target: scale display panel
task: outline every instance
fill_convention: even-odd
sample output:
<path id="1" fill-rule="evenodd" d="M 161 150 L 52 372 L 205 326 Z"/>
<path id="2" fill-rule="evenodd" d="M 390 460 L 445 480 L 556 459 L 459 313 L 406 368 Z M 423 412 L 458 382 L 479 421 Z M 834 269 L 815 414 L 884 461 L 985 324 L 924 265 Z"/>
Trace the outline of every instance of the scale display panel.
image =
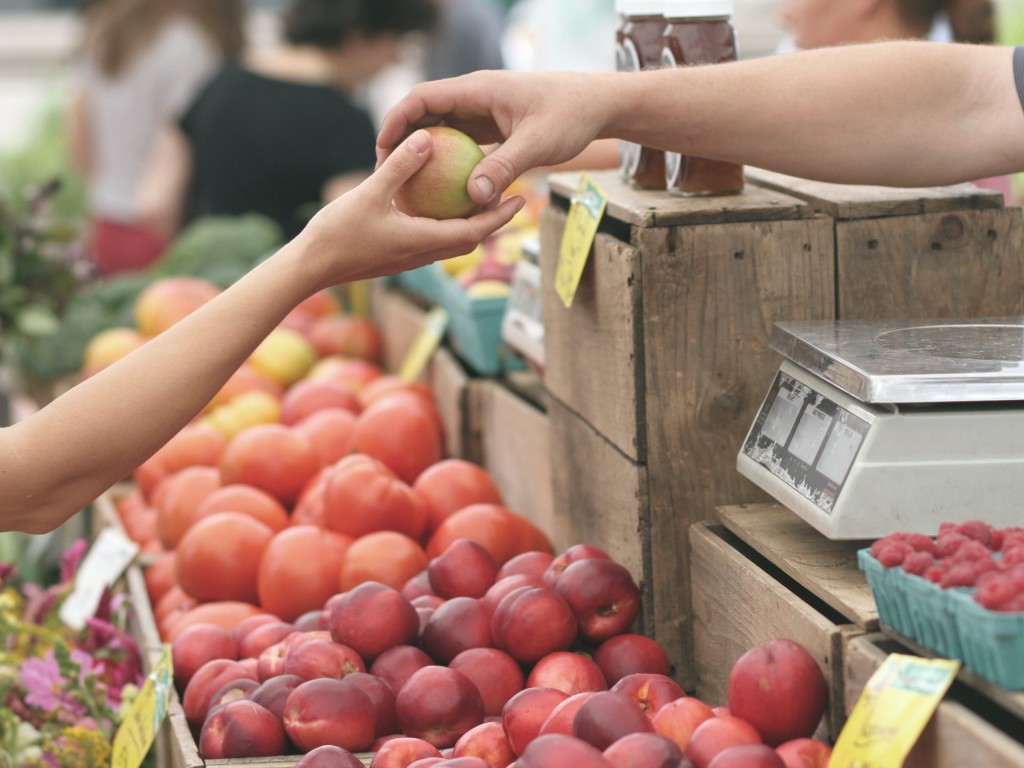
<path id="1" fill-rule="evenodd" d="M 868 422 L 783 371 L 779 370 L 743 447 L 744 453 L 813 503 L 824 512 L 831 513 L 870 427 Z"/>

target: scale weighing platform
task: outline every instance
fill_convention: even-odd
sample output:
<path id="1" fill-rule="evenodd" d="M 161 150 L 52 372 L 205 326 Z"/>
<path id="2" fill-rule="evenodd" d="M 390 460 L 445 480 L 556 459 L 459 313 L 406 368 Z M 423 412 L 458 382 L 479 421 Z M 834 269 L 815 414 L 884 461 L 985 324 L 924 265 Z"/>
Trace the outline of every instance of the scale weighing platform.
<path id="1" fill-rule="evenodd" d="M 914 531 L 935 535 L 941 522 L 980 519 L 997 526 L 1024 525 L 1024 317 L 962 320 L 784 322 L 775 324 L 768 344 L 785 358 L 737 457 L 737 470 L 828 537 L 835 539 L 875 539 L 893 531 Z"/>

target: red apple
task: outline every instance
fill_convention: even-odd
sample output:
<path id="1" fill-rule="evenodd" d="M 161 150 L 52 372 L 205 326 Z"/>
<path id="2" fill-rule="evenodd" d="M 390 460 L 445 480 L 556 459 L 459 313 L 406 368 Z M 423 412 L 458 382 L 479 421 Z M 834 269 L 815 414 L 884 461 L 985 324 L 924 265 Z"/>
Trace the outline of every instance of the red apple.
<path id="1" fill-rule="evenodd" d="M 655 673 L 667 676 L 671 674 L 670 663 L 666 652 L 656 640 L 640 634 L 626 633 L 610 637 L 601 644 L 594 653 L 594 659 L 608 680 L 609 685 L 613 685 L 625 676 L 636 673 Z"/>
<path id="2" fill-rule="evenodd" d="M 256 678 L 240 662 L 226 659 L 215 659 L 206 663 L 195 672 L 185 689 L 182 699 L 182 706 L 188 723 L 194 728 L 200 728 L 205 719 L 213 696 L 226 684 L 242 678 Z"/>
<path id="3" fill-rule="evenodd" d="M 508 576 L 519 574 L 535 577 L 542 580 L 545 572 L 554 560 L 554 555 L 548 552 L 537 550 L 531 550 L 512 557 L 501 566 L 494 581 L 498 581 Z"/>
<path id="4" fill-rule="evenodd" d="M 609 554 L 597 546 L 579 543 L 572 546 L 553 558 L 543 575 L 543 579 L 546 585 L 553 588 L 566 568 L 573 563 L 583 559 L 596 558 L 610 560 L 612 559 Z"/>
<path id="5" fill-rule="evenodd" d="M 515 764 L 517 768 L 612 768 L 611 763 L 605 759 L 601 751 L 581 739 L 562 734 L 547 734 L 538 737 L 532 741 Z"/>
<path id="6" fill-rule="evenodd" d="M 580 707 L 573 722 L 573 735 L 584 740 L 603 751 L 619 739 L 631 733 L 653 732 L 653 727 L 647 715 L 636 707 L 634 701 L 624 694 L 612 691 L 598 692 L 587 698 Z"/>
<path id="7" fill-rule="evenodd" d="M 389 649 L 376 658 L 369 669 L 370 673 L 384 679 L 396 694 L 412 674 L 422 668 L 436 663 L 428 654 L 418 647 L 410 645 L 403 645 Z"/>
<path id="8" fill-rule="evenodd" d="M 745 744 L 727 748 L 714 757 L 709 764 L 709 768 L 786 768 L 785 764 L 773 748 L 764 744 Z"/>
<path id="9" fill-rule="evenodd" d="M 301 751 L 308 751 L 320 746 L 331 744 L 353 752 L 365 751 L 373 743 L 376 730 L 376 713 L 370 698 L 358 687 L 339 679 L 320 678 L 301 683 L 287 698 L 283 721 L 288 736 Z"/>
<path id="10" fill-rule="evenodd" d="M 171 651 L 175 682 L 179 690 L 183 690 L 197 670 L 209 661 L 219 659 L 238 660 L 238 646 L 231 634 L 221 627 L 211 624 L 196 624 L 183 630 L 173 641 Z"/>
<path id="11" fill-rule="evenodd" d="M 684 752 L 685 756 L 693 763 L 694 768 L 708 768 L 713 758 L 728 748 L 745 744 L 761 744 L 761 739 L 756 729 L 747 722 L 732 716 L 726 715 L 708 719 L 697 726 L 692 735 L 689 743 Z"/>
<path id="12" fill-rule="evenodd" d="M 365 768 L 363 762 L 347 750 L 333 745 L 323 745 L 308 752 L 295 763 L 294 768 Z"/>
<path id="13" fill-rule="evenodd" d="M 499 716 L 508 700 L 518 692 L 524 688 L 525 680 L 522 669 L 516 661 L 505 652 L 494 648 L 470 648 L 459 653 L 449 662 L 448 666 L 465 674 L 474 684 L 480 692 L 484 703 L 484 716 Z"/>
<path id="14" fill-rule="evenodd" d="M 538 735 L 554 733 L 561 733 L 567 735 L 574 735 L 573 726 L 577 713 L 584 702 L 598 692 L 592 691 L 587 691 L 574 694 L 570 696 L 555 707 L 541 725 Z"/>
<path id="15" fill-rule="evenodd" d="M 480 600 L 466 596 L 450 598 L 441 606 L 433 610 L 424 627 L 421 644 L 424 650 L 438 663 L 447 664 L 462 651 L 472 648 L 492 647 L 491 624 L 492 613 Z"/>
<path id="16" fill-rule="evenodd" d="M 538 736 L 545 721 L 559 704 L 569 698 L 567 694 L 559 690 L 544 688 L 526 688 L 509 699 L 502 711 L 501 722 L 513 750 L 517 755 L 521 755 L 529 743 Z"/>
<path id="17" fill-rule="evenodd" d="M 287 650 L 284 662 L 283 673 L 297 675 L 306 680 L 318 678 L 327 678 L 340 679 L 349 674 L 367 671 L 362 659 L 351 647 L 328 640 L 311 640 L 291 647 Z"/>
<path id="18" fill-rule="evenodd" d="M 566 650 L 571 646 L 578 632 L 578 625 L 570 607 L 555 591 L 545 587 L 521 587 L 514 590 L 501 599 L 494 611 L 491 626 L 494 646 L 506 651 L 521 664 L 532 664 L 553 651 Z"/>
<path id="19" fill-rule="evenodd" d="M 832 751 L 828 745 L 815 739 L 807 738 L 799 738 L 784 743 L 776 747 L 776 752 L 782 759 L 786 768 L 827 768 Z"/>
<path id="20" fill-rule="evenodd" d="M 474 756 L 484 759 L 490 768 L 505 768 L 513 762 L 516 757 L 510 745 L 501 723 L 496 721 L 488 721 L 472 728 L 460 737 L 455 743 L 452 754 L 454 758 Z"/>
<path id="21" fill-rule="evenodd" d="M 586 641 L 597 643 L 627 631 L 633 624 L 639 611 L 640 601 L 640 591 L 628 569 L 612 560 L 597 558 L 588 558 L 571 563 L 559 576 L 554 589 L 569 605 L 579 624 L 581 638 Z"/>
<path id="22" fill-rule="evenodd" d="M 435 758 L 442 761 L 441 752 L 433 745 L 419 738 L 401 736 L 387 741 L 377 747 L 369 768 L 406 768 L 419 761 L 428 758 Z"/>
<path id="23" fill-rule="evenodd" d="M 287 740 L 280 720 L 269 710 L 252 701 L 242 699 L 229 702 L 210 713 L 202 728 L 199 743 L 200 753 L 204 760 L 230 758 L 261 757 L 283 755 L 287 749 Z"/>
<path id="24" fill-rule="evenodd" d="M 557 651 L 548 654 L 535 663 L 527 679 L 527 687 L 543 687 L 559 689 L 569 695 L 587 691 L 607 691 L 608 686 L 598 666 L 589 656 L 571 651 Z"/>
<path id="25" fill-rule="evenodd" d="M 728 679 L 728 705 L 732 714 L 748 721 L 757 729 L 765 743 L 774 746 L 798 738 L 812 736 L 824 714 L 827 695 L 827 682 L 818 664 L 802 645 L 788 639 L 778 639 L 747 651 L 733 666 Z"/>
<path id="26" fill-rule="evenodd" d="M 451 747 L 462 734 L 483 721 L 483 703 L 480 693 L 469 678 L 457 670 L 439 666 L 427 666 L 415 672 L 398 691 L 396 705 L 399 724 L 405 734 L 424 739 L 438 748 Z"/>
<path id="27" fill-rule="evenodd" d="M 616 768 L 685 768 L 690 768 L 681 751 L 675 743 L 660 734 L 648 732 L 637 732 L 622 737 L 604 750 L 604 757 Z"/>
<path id="28" fill-rule="evenodd" d="M 329 621 L 330 631 L 335 642 L 351 647 L 368 665 L 381 653 L 389 648 L 412 643 L 416 638 L 419 627 L 419 620 L 415 607 L 397 590 L 378 581 L 364 582 L 342 594 L 331 611 Z"/>
<path id="29" fill-rule="evenodd" d="M 633 700 L 648 717 L 653 717 L 658 710 L 668 703 L 685 696 L 685 691 L 671 678 L 665 675 L 654 673 L 636 673 L 622 677 L 610 690 L 623 693 Z"/>
<path id="30" fill-rule="evenodd" d="M 695 730 L 699 724 L 715 716 L 712 710 L 708 705 L 696 698 L 684 696 L 662 705 L 654 714 L 652 721 L 655 732 L 665 736 L 674 742 L 680 750 L 685 751 Z"/>
<path id="31" fill-rule="evenodd" d="M 283 722 L 284 710 L 287 698 L 294 689 L 305 681 L 296 675 L 286 675 L 282 674 L 268 679 L 259 684 L 259 686 L 250 693 L 249 698 L 273 712 Z"/>

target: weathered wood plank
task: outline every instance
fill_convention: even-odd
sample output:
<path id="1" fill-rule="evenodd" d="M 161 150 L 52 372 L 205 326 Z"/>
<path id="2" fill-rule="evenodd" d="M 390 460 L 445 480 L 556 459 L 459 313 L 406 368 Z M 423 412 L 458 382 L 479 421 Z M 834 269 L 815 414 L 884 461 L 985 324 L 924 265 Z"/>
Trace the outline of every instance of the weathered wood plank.
<path id="1" fill-rule="evenodd" d="M 871 590 L 857 564 L 857 550 L 866 544 L 862 542 L 829 540 L 790 510 L 777 503 L 721 506 L 716 511 L 718 519 L 726 528 L 798 583 L 865 631 L 877 631 L 879 625 L 877 608 Z"/>

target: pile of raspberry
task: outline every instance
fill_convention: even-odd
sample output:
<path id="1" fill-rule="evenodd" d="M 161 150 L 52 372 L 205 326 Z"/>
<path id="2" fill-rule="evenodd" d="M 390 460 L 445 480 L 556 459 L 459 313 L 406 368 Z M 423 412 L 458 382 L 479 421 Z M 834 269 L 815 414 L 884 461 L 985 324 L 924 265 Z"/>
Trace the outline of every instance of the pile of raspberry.
<path id="1" fill-rule="evenodd" d="M 977 519 L 961 523 L 942 523 L 935 538 L 919 533 L 896 532 L 874 542 L 870 551 L 872 556 L 887 568 L 900 566 L 907 572 L 924 578 L 944 588 L 959 587 L 975 588 L 974 599 L 988 609 L 1003 612 L 1024 611 L 1024 527 L 996 528 Z"/>

